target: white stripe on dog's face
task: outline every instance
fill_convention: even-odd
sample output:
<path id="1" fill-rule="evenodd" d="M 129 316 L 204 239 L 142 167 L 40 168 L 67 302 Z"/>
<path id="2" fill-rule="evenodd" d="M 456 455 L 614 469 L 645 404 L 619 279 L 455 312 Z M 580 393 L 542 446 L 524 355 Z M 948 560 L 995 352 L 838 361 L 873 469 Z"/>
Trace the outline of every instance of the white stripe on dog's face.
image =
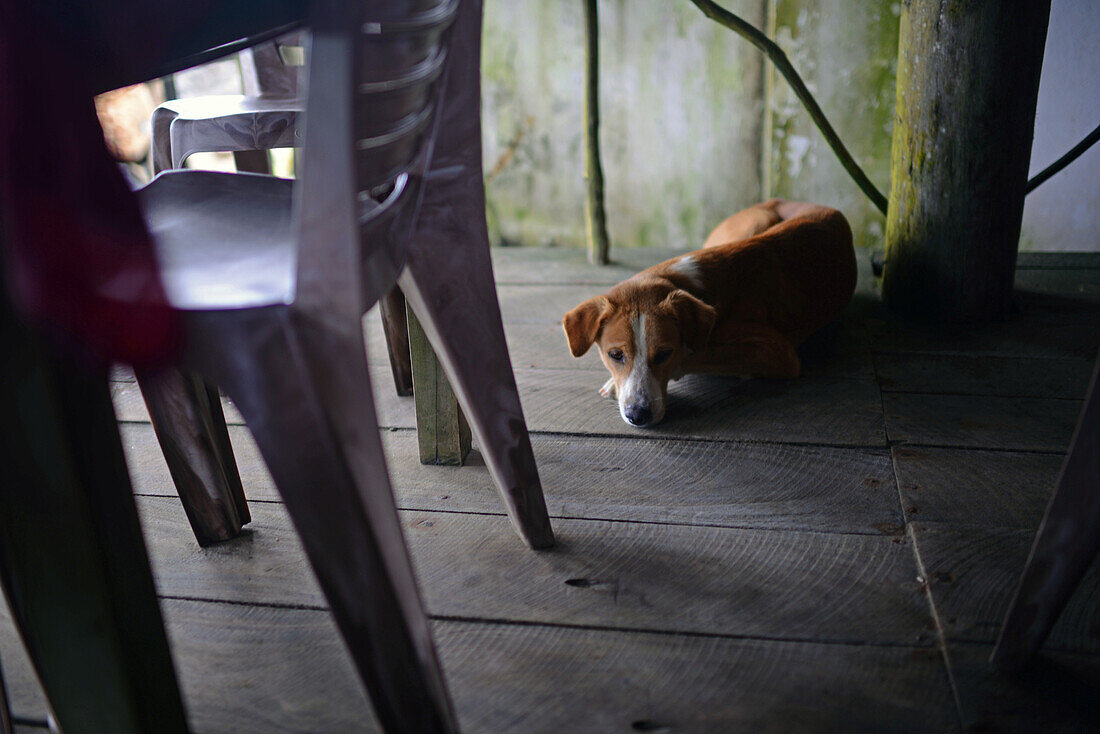
<path id="1" fill-rule="evenodd" d="M 618 392 L 618 399 L 621 417 L 629 424 L 641 426 L 654 422 L 662 417 L 664 412 L 663 397 L 661 386 L 650 368 L 646 335 L 646 314 L 638 314 L 633 319 L 632 323 L 635 351 L 629 375 Z"/>

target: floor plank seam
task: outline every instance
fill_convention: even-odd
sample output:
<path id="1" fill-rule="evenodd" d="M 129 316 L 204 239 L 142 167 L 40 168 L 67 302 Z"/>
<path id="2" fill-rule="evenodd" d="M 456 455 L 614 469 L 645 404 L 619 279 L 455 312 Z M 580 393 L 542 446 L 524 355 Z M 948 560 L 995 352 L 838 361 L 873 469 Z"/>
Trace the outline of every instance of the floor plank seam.
<path id="1" fill-rule="evenodd" d="M 1027 448 L 962 444 L 947 444 L 920 442 L 901 439 L 895 439 L 888 445 L 889 449 L 901 448 L 938 449 L 949 450 L 994 452 L 1003 453 L 1060 456 L 1066 454 L 1066 449 L 1048 449 L 1032 447 Z"/>
<path id="2" fill-rule="evenodd" d="M 787 526 L 739 524 L 699 523 L 676 521 L 642 520 L 630 518 L 556 514 L 551 512 L 549 516 L 555 520 L 610 523 L 629 525 L 647 525 L 690 528 L 706 528 L 724 530 L 788 533 L 793 532 L 818 535 L 853 537 L 896 537 L 900 534 L 878 530 L 859 531 L 845 530 L 832 530 L 791 525 Z M 400 505 L 396 508 L 402 513 L 423 512 L 476 517 L 507 518 L 506 512 L 444 509 L 427 506 L 421 507 Z M 171 494 L 134 493 L 133 496 L 151 499 L 174 500 L 179 504 L 178 496 Z M 257 499 L 249 498 L 247 502 L 271 505 L 285 505 L 282 499 Z M 251 523 L 244 527 L 252 527 Z"/>
<path id="3" fill-rule="evenodd" d="M 710 443 L 723 446 L 771 446 L 807 448 L 839 449 L 868 452 L 881 452 L 890 449 L 889 443 L 848 443 L 793 441 L 781 441 L 765 439 L 754 439 L 734 438 L 728 439 L 693 436 L 681 436 L 664 434 L 654 435 L 637 435 L 618 433 L 609 433 L 574 431 L 529 430 L 530 436 L 556 437 L 586 439 L 590 438 L 701 443 Z M 416 429 L 411 426 L 379 425 L 379 431 L 397 433 L 395 432 L 415 433 Z M 120 418 L 116 421 L 121 425 L 151 425 L 149 420 Z M 240 426 L 246 427 L 245 423 L 230 423 L 230 427 Z"/>
<path id="4" fill-rule="evenodd" d="M 1095 652 L 1086 650 L 1077 649 L 1056 643 L 1047 641 L 1043 643 L 1040 649 L 1043 652 L 1076 655 L 1083 658 L 1091 660 L 1100 660 L 1100 651 Z M 963 644 L 992 647 L 994 643 L 990 642 L 988 639 L 948 636 L 945 640 L 952 645 Z M 1000 625 L 998 624 L 998 633 Z"/>
<path id="5" fill-rule="evenodd" d="M 926 597 L 936 633 L 936 644 L 939 649 L 955 707 L 956 719 L 960 731 L 965 729 L 960 696 L 946 646 L 944 630 L 932 596 L 930 583 L 918 548 L 916 534 L 909 519 L 901 489 L 902 484 L 899 475 L 895 453 L 891 450 L 890 462 L 898 501 L 898 507 L 912 550 L 919 580 L 922 584 Z M 880 386 L 879 391 L 882 404 L 884 425 L 886 424 L 885 393 Z M 875 366 L 876 382 L 879 382 L 878 370 Z M 888 424 L 886 429 L 888 434 Z"/>
<path id="6" fill-rule="evenodd" d="M 514 620 L 503 618 L 487 618 L 428 614 L 429 618 L 436 621 L 471 624 L 550 628 L 643 635 L 742 641 L 753 641 L 794 644 L 829 645 L 829 646 L 918 650 L 930 648 L 933 644 L 916 645 L 911 643 L 863 640 L 823 639 L 697 631 L 669 629 L 670 630 L 629 627 L 619 627 L 612 625 L 593 625 L 525 620 Z"/>
<path id="7" fill-rule="evenodd" d="M 157 592 L 157 598 L 161 600 L 201 603 L 221 604 L 237 606 L 297 611 L 330 612 L 330 608 L 325 605 L 280 602 L 250 601 L 212 597 L 192 596 L 177 594 L 164 594 Z"/>
<path id="8" fill-rule="evenodd" d="M 928 649 L 933 643 L 919 645 L 903 642 L 806 638 L 699 631 L 695 630 L 660 629 L 629 627 L 620 627 L 612 625 L 592 625 L 546 621 L 436 614 L 428 613 L 428 617 L 431 621 L 486 625 L 551 628 L 585 631 L 725 640 L 824 645 L 848 647 L 899 649 Z M 158 599 L 164 600 L 270 609 L 331 613 L 330 607 L 323 605 L 295 604 L 275 602 L 249 601 L 157 593 Z"/>
<path id="9" fill-rule="evenodd" d="M 871 356 L 886 356 L 910 358 L 915 357 L 928 357 L 932 358 L 945 357 L 973 357 L 977 358 L 998 357 L 1015 360 L 1019 359 L 1078 363 L 1090 361 L 1086 358 L 1060 355 L 1030 354 L 1026 355 L 1010 354 L 1001 352 L 987 351 L 949 350 L 929 351 L 917 349 L 913 350 L 906 350 L 885 348 L 881 349 L 872 347 Z"/>
<path id="10" fill-rule="evenodd" d="M 879 393 L 879 402 L 880 414 L 882 419 L 883 431 L 887 445 L 890 449 L 891 464 L 895 480 L 895 484 L 899 489 L 899 503 L 900 501 L 900 484 L 898 480 L 896 466 L 894 466 L 893 447 L 895 442 L 890 436 L 889 422 L 887 418 L 885 398 L 885 394 L 881 384 L 882 380 L 880 376 L 877 363 L 872 355 L 871 363 L 875 384 Z M 901 517 L 905 517 L 903 508 Z"/>
<path id="11" fill-rule="evenodd" d="M 1096 652 L 1071 648 L 1060 646 L 1056 643 L 1045 642 L 1040 649 L 1040 653 L 1055 653 L 1060 656 L 1069 656 L 1090 661 L 1100 661 L 1100 650 Z M 956 647 L 965 647 L 979 649 L 991 649 L 995 644 L 987 639 L 978 639 L 949 636 L 947 642 Z"/>
<path id="12" fill-rule="evenodd" d="M 996 398 L 1013 399 L 1047 400 L 1054 401 L 1075 402 L 1080 403 L 1084 401 L 1084 396 L 1071 398 L 1045 395 L 993 394 L 970 392 L 926 391 L 884 388 L 880 386 L 880 390 L 885 394 L 896 395 L 912 395 L 956 397 Z"/>
<path id="13" fill-rule="evenodd" d="M 947 641 L 947 635 L 934 599 L 928 574 L 921 555 L 916 534 L 912 522 L 906 521 L 906 530 L 910 540 L 920 580 L 928 602 L 929 609 L 936 632 L 936 644 L 940 651 L 951 691 L 955 702 L 957 719 L 961 731 L 965 729 L 965 723 L 960 693 L 950 656 Z"/>
<path id="14" fill-rule="evenodd" d="M 631 434 L 571 431 L 530 430 L 529 433 L 534 436 L 542 436 L 587 439 L 593 438 L 650 441 L 672 441 L 698 443 L 710 443 L 718 445 L 769 446 L 858 450 L 868 452 L 885 450 L 889 448 L 888 443 L 844 443 L 797 441 L 782 441 L 771 439 L 756 439 L 734 438 L 727 439 L 707 437 L 670 435 L 666 434 L 636 435 Z"/>
<path id="15" fill-rule="evenodd" d="M 915 645 L 910 643 L 882 641 L 804 638 L 670 629 L 660 629 L 595 625 L 501 618 L 435 614 L 429 613 L 428 617 L 431 621 L 486 625 L 551 628 L 585 631 L 710 639 L 824 645 L 850 647 L 899 649 L 926 649 L 933 644 Z M 158 599 L 256 608 L 331 613 L 330 607 L 323 605 L 294 604 L 275 602 L 248 601 L 179 595 L 158 594 Z"/>

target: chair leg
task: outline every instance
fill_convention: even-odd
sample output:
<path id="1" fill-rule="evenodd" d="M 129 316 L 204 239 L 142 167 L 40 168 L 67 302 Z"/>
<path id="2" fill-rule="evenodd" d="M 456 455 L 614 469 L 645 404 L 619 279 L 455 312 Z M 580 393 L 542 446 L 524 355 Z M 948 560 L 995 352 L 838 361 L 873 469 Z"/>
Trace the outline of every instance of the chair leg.
<path id="1" fill-rule="evenodd" d="M 0 661 L 0 734 L 13 734 L 13 726 L 10 707 L 6 691 L 3 675 L 2 661 Z"/>
<path id="2" fill-rule="evenodd" d="M 333 337 L 329 323 L 311 319 L 301 324 L 286 310 L 273 327 L 270 314 L 238 314 L 239 323 L 222 347 L 209 352 L 215 379 L 227 389 L 246 418 L 298 532 L 307 555 L 374 704 L 383 731 L 450 732 L 457 729 L 396 510 L 377 427 L 359 319 L 350 317 L 346 333 Z M 255 351 L 245 355 L 239 347 L 251 338 Z"/>
<path id="3" fill-rule="evenodd" d="M 106 369 L 77 366 L 47 350 L 5 314 L 0 336 L 5 346 L 0 362 L 0 417 L 5 438 L 0 444 L 0 458 L 6 475 L 0 485 L 0 578 L 14 618 L 61 727 L 68 734 L 84 732 L 185 732 L 187 727 L 109 394 Z"/>
<path id="4" fill-rule="evenodd" d="M 470 240 L 455 238 L 449 244 L 451 261 L 428 264 L 412 257 L 400 281 L 406 297 L 446 372 L 518 535 L 531 547 L 537 549 L 552 547 L 554 540 L 537 469 L 507 349 L 486 246 L 481 254 Z"/>
<path id="5" fill-rule="evenodd" d="M 247 150 L 245 151 L 235 151 L 233 154 L 237 172 L 248 172 L 264 174 L 271 174 L 270 162 L 267 150 Z"/>
<path id="6" fill-rule="evenodd" d="M 1100 378 L 1100 361 L 1098 361 L 1075 434 L 1072 440 L 1055 490 L 1037 534 L 1015 596 L 1006 617 L 991 660 L 1003 670 L 1018 670 L 1035 656 L 1100 549 L 1100 397 L 1097 383 Z"/>
<path id="7" fill-rule="evenodd" d="M 198 375 L 173 368 L 154 370 L 137 370 L 136 375 L 163 453 L 187 515 L 199 544 L 203 546 L 237 537 L 250 518 L 216 387 L 209 385 Z"/>
<path id="8" fill-rule="evenodd" d="M 394 286 L 380 301 L 380 312 L 388 349 L 390 363 L 397 394 L 401 396 L 410 396 L 414 393 L 412 370 L 410 341 L 404 296 L 398 287 Z"/>
<path id="9" fill-rule="evenodd" d="M 479 86 L 481 3 L 474 0 L 461 2 L 452 30 L 452 43 L 443 98 L 442 120 L 430 169 L 426 175 L 423 204 L 400 285 L 444 367 L 518 534 L 534 549 L 553 546 L 553 535 L 506 345 L 490 260 L 481 160 L 480 92 Z"/>
<path id="10" fill-rule="evenodd" d="M 204 381 L 209 434 L 212 438 L 222 467 L 225 484 L 235 506 L 241 526 L 252 522 L 239 470 L 236 461 L 222 405 L 220 391 L 216 385 Z"/>

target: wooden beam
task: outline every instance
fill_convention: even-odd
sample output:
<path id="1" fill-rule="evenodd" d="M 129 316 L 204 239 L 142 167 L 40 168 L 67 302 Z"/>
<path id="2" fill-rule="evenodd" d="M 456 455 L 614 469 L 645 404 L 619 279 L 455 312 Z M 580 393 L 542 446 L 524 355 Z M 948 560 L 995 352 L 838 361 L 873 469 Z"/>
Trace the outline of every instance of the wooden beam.
<path id="1" fill-rule="evenodd" d="M 421 464 L 462 465 L 471 448 L 471 431 L 444 372 L 420 324 L 411 309 L 407 309 L 414 398 L 415 402 L 417 432 Z"/>
<path id="2" fill-rule="evenodd" d="M 607 265 L 610 261 L 610 244 L 607 230 L 604 194 L 604 181 L 599 143 L 598 32 L 597 0 L 584 0 L 586 37 L 585 100 L 586 181 L 587 185 L 586 212 L 586 221 L 588 237 L 588 259 L 591 264 Z"/>
<path id="3" fill-rule="evenodd" d="M 990 1 L 946 4 L 933 0 L 916 0 L 902 5 L 897 88 L 897 107 L 891 162 L 891 189 L 886 232 L 887 253 L 883 284 L 884 301 L 896 312 L 912 319 L 976 324 L 1009 317 L 1017 246 L 1020 232 L 1040 74 L 1050 6 L 1049 0 L 1014 3 Z"/>

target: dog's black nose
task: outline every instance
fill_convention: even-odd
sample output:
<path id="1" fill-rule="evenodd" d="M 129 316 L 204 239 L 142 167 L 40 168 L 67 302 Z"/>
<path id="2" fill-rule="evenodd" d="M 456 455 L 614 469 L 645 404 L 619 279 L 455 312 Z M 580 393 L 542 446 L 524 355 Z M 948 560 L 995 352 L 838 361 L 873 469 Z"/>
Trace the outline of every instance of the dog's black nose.
<path id="1" fill-rule="evenodd" d="M 627 420 L 632 424 L 636 426 L 643 426 L 649 423 L 652 417 L 652 413 L 649 408 L 638 406 L 630 406 L 625 409 L 624 413 Z"/>

